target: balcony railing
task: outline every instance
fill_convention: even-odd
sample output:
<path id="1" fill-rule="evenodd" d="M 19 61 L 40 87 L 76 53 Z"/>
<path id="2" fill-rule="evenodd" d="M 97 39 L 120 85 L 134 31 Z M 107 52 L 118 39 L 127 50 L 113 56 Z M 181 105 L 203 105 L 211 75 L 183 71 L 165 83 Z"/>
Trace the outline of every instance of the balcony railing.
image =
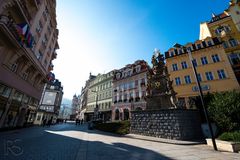
<path id="1" fill-rule="evenodd" d="M 6 27 L 5 29 L 9 30 L 12 35 L 15 39 L 17 41 L 21 40 L 20 39 L 20 37 L 17 31 L 16 24 L 13 19 L 8 16 L 4 15 L 0 15 L 0 25 L 4 25 Z"/>

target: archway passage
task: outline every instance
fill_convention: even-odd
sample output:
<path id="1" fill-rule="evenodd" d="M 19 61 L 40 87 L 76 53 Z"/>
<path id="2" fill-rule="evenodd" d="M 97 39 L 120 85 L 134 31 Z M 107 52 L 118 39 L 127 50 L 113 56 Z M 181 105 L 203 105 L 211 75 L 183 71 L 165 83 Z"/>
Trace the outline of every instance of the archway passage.
<path id="1" fill-rule="evenodd" d="M 115 112 L 115 120 L 119 120 L 119 109 L 116 109 Z"/>
<path id="2" fill-rule="evenodd" d="M 124 120 L 129 120 L 129 109 L 126 108 L 123 110 L 124 114 Z"/>

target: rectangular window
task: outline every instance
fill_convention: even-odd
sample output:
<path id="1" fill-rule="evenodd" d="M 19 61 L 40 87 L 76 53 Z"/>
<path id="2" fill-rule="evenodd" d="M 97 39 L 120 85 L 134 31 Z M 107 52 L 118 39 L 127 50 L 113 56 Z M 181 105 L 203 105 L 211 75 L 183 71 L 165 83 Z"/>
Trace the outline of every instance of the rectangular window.
<path id="1" fill-rule="evenodd" d="M 142 97 L 145 97 L 146 96 L 146 92 L 144 91 L 142 91 Z"/>
<path id="2" fill-rule="evenodd" d="M 135 97 L 139 97 L 139 92 L 136 92 L 135 95 Z"/>
<path id="3" fill-rule="evenodd" d="M 138 80 L 135 80 L 135 87 L 138 87 Z"/>
<path id="4" fill-rule="evenodd" d="M 209 81 L 214 79 L 213 76 L 212 72 L 205 72 L 205 74 L 208 81 L 209 79 Z"/>
<path id="5" fill-rule="evenodd" d="M 176 85 L 181 85 L 181 82 L 180 77 L 176 77 L 175 80 Z"/>
<path id="6" fill-rule="evenodd" d="M 217 54 L 213 54 L 215 55 L 212 55 L 212 59 L 214 63 L 221 61 L 220 60 L 218 55 Z"/>
<path id="7" fill-rule="evenodd" d="M 172 64 L 172 67 L 173 71 L 177 71 L 178 69 L 178 68 L 177 64 Z"/>
<path id="8" fill-rule="evenodd" d="M 212 46 L 212 42 L 211 41 L 207 41 L 208 46 Z"/>
<path id="9" fill-rule="evenodd" d="M 196 59 L 193 59 L 192 62 L 195 67 L 197 66 L 197 62 Z"/>
<path id="10" fill-rule="evenodd" d="M 189 75 L 185 76 L 184 75 L 185 81 L 186 84 L 190 84 L 191 83 L 191 79 Z"/>
<path id="11" fill-rule="evenodd" d="M 7 98 L 10 96 L 12 89 L 6 86 L 0 84 L 0 95 Z"/>
<path id="12" fill-rule="evenodd" d="M 197 44 L 197 49 L 201 49 L 201 44 Z"/>
<path id="13" fill-rule="evenodd" d="M 197 78 L 200 83 L 202 80 L 201 74 L 197 74 Z"/>
<path id="14" fill-rule="evenodd" d="M 171 58 L 172 57 L 174 56 L 174 52 L 172 50 L 170 53 Z"/>
<path id="15" fill-rule="evenodd" d="M 226 77 L 226 75 L 223 69 L 217 71 L 219 79 L 225 79 Z"/>
<path id="16" fill-rule="evenodd" d="M 232 47 L 238 46 L 237 45 L 237 41 L 234 39 L 230 39 L 229 42 L 231 46 Z"/>
<path id="17" fill-rule="evenodd" d="M 183 53 L 181 48 L 180 50 L 179 48 L 178 53 L 181 54 Z"/>
<path id="18" fill-rule="evenodd" d="M 234 53 L 232 54 L 230 54 L 229 57 L 230 60 L 232 65 L 236 65 L 240 64 L 240 54 L 235 53 L 237 54 Z"/>
<path id="19" fill-rule="evenodd" d="M 227 42 L 223 42 L 222 44 L 224 48 L 228 48 L 229 47 Z"/>
<path id="20" fill-rule="evenodd" d="M 208 63 L 207 57 L 201 57 L 202 66 L 203 65 L 209 64 Z"/>
<path id="21" fill-rule="evenodd" d="M 38 60 L 41 60 L 43 55 L 40 50 L 39 51 L 36 56 Z"/>
<path id="22" fill-rule="evenodd" d="M 186 61 L 183 61 L 182 63 L 181 61 L 182 69 L 186 69 L 187 68 L 187 64 Z"/>

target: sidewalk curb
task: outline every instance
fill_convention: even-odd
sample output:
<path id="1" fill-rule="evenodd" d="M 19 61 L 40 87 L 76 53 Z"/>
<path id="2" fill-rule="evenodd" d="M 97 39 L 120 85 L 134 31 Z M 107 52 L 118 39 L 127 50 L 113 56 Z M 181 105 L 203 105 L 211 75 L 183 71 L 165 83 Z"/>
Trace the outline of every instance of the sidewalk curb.
<path id="1" fill-rule="evenodd" d="M 205 140 L 188 141 L 178 140 L 171 139 L 167 139 L 155 137 L 146 136 L 133 134 L 128 134 L 123 137 L 129 138 L 142 140 L 155 142 L 164 143 L 178 145 L 195 145 L 206 144 Z"/>

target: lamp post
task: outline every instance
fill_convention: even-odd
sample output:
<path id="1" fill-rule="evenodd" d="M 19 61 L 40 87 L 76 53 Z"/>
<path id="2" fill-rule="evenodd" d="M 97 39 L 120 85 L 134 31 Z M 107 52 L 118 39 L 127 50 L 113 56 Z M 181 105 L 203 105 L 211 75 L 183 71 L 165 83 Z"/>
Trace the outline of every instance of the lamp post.
<path id="1" fill-rule="evenodd" d="M 186 49 L 188 54 L 189 58 L 190 61 L 192 66 L 195 78 L 198 88 L 201 101 L 202 106 L 204 111 L 204 113 L 209 129 L 211 136 L 213 146 L 214 150 L 218 151 L 216 150 L 218 150 L 217 147 L 215 140 L 215 136 L 214 138 L 212 127 L 209 120 L 208 112 L 206 108 L 204 103 L 203 94 L 199 79 L 198 80 L 197 71 L 195 65 L 194 65 L 192 56 L 191 49 L 187 48 L 187 50 L 186 47 L 182 46 L 181 45 L 181 49 L 185 49 Z"/>

